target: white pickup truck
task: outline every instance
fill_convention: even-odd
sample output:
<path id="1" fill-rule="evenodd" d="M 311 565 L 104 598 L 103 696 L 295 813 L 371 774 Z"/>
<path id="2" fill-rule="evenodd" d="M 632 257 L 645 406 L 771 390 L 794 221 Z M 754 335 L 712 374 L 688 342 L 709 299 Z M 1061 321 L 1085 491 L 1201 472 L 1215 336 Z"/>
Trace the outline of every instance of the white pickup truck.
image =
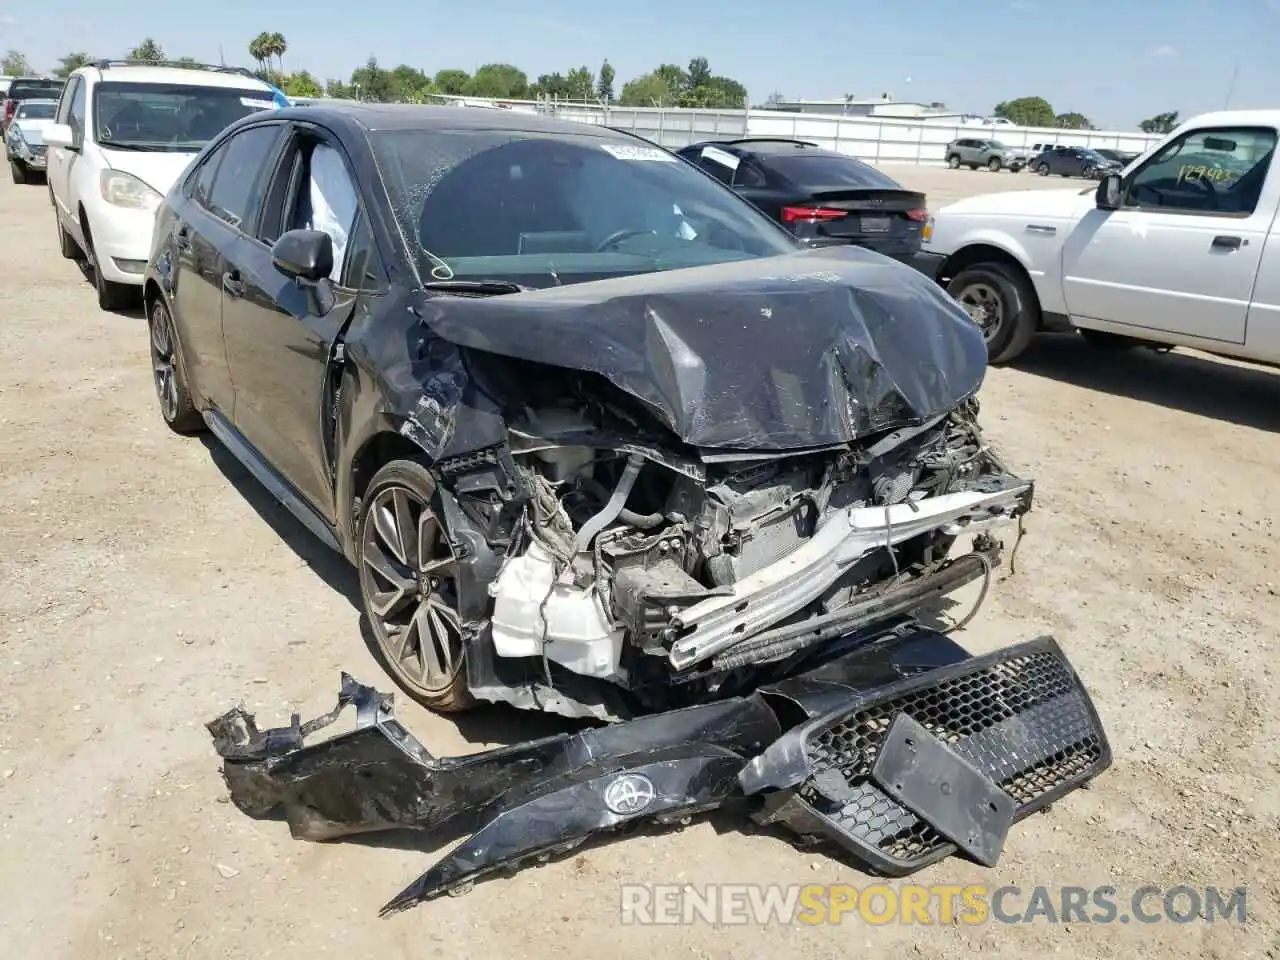
<path id="1" fill-rule="evenodd" d="M 942 208 L 927 227 L 916 266 L 941 282 L 985 330 L 991 362 L 1009 362 L 1026 348 L 1037 331 L 1076 329 L 1092 343 L 1104 346 L 1186 346 L 1226 356 L 1280 363 L 1280 170 L 1274 162 L 1280 121 L 1280 110 L 1215 112 L 1188 120 L 1127 167 L 1084 189 L 1004 192 L 973 197 Z"/>

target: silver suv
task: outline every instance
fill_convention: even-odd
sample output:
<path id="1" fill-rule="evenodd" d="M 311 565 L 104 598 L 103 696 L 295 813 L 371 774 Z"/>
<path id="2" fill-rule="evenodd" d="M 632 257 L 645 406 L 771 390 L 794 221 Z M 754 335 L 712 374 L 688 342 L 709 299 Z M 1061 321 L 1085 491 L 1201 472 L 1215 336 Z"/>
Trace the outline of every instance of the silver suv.
<path id="1" fill-rule="evenodd" d="M 1019 172 L 1027 163 L 1027 157 L 1023 151 L 1010 148 L 998 141 L 990 139 L 960 138 L 948 143 L 945 156 L 948 166 L 955 169 L 966 165 L 975 170 L 984 166 L 994 172 L 1007 168 L 1013 172 Z"/>

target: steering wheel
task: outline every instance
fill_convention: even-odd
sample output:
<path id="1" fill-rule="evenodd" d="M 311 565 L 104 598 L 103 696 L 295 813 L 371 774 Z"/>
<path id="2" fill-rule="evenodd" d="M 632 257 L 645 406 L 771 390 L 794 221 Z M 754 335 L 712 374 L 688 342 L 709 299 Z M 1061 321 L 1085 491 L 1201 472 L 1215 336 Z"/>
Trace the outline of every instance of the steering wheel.
<path id="1" fill-rule="evenodd" d="M 1219 197 L 1216 186 L 1210 178 L 1202 175 L 1191 178 L 1185 178 L 1182 183 L 1193 184 L 1198 186 L 1205 191 L 1207 200 L 1212 204 L 1212 209 L 1217 209 L 1219 204 Z"/>
<path id="2" fill-rule="evenodd" d="M 656 231 L 634 228 L 623 228 L 612 233 L 605 238 L 594 248 L 594 252 L 603 252 L 616 245 L 627 238 L 634 236 L 657 233 Z"/>

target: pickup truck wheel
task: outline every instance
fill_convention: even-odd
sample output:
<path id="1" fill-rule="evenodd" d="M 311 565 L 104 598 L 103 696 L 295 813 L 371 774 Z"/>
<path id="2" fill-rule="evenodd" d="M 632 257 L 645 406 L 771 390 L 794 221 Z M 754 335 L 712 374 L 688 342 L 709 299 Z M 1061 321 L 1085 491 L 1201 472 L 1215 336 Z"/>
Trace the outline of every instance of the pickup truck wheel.
<path id="1" fill-rule="evenodd" d="M 987 165 L 989 170 L 992 172 L 999 172 L 1002 167 L 1001 159 L 993 157 L 989 161 Z"/>
<path id="2" fill-rule="evenodd" d="M 952 169 L 957 169 L 961 166 L 961 162 L 959 156 L 954 154 L 948 157 L 948 166 Z"/>
<path id="3" fill-rule="evenodd" d="M 1023 352 L 1030 343 L 1036 331 L 1038 307 L 1035 293 L 1029 282 L 1006 265 L 992 262 L 978 264 L 961 271 L 949 284 L 948 291 L 961 305 L 982 330 L 987 345 L 989 361 L 994 364 L 1008 362 Z"/>

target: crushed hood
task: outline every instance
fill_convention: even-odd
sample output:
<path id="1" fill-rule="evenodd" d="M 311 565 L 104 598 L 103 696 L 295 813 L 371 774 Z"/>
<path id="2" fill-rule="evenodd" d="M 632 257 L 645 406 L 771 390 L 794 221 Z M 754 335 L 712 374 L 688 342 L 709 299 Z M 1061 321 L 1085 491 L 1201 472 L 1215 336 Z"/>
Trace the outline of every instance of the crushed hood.
<path id="1" fill-rule="evenodd" d="M 426 296 L 420 308 L 424 324 L 440 337 L 464 348 L 600 375 L 641 402 L 685 443 L 702 448 L 782 451 L 849 442 L 872 433 L 944 414 L 980 388 L 988 358 L 982 334 L 955 301 L 923 274 L 880 255 L 851 247 L 829 247 L 776 257 L 647 274 L 487 298 Z"/>

